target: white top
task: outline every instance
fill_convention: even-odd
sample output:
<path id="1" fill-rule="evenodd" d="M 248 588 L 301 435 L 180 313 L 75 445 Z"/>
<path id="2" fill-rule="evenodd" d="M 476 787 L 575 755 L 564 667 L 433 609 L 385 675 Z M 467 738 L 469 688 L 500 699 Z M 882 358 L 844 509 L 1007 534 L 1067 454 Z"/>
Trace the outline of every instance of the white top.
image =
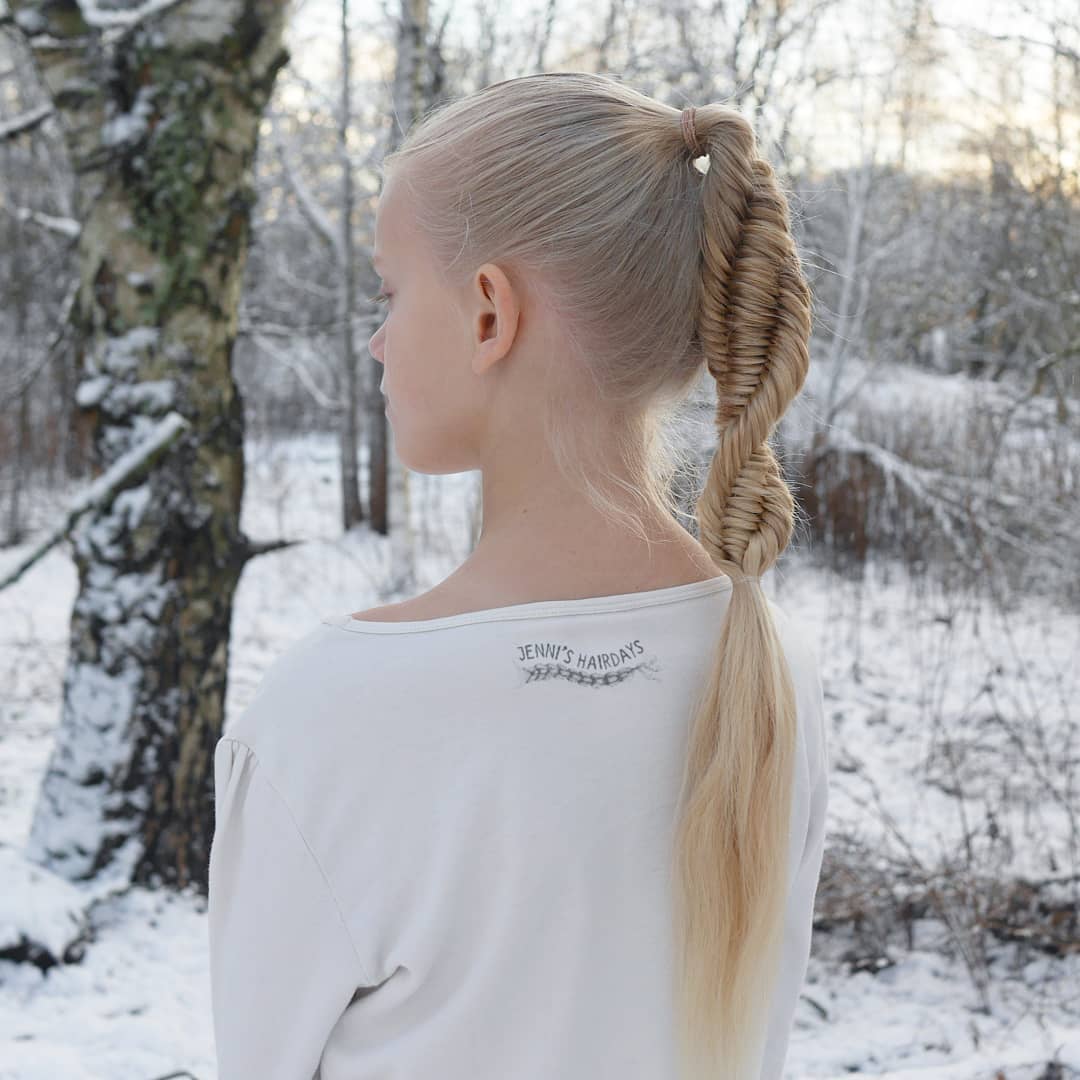
<path id="1" fill-rule="evenodd" d="M 272 663 L 253 702 L 216 744 L 216 829 L 210 854 L 208 922 L 213 1015 L 220 1080 L 595 1080 L 661 1080 L 674 1076 L 676 1057 L 670 984 L 673 959 L 669 866 L 693 697 L 704 678 L 731 592 L 724 577 L 632 594 L 527 603 L 427 620 L 389 623 L 329 615 Z M 770 599 L 796 686 L 800 730 L 788 860 L 792 878 L 780 978 L 773 1001 L 763 1079 L 779 1080 L 809 953 L 813 906 L 823 851 L 827 797 L 827 749 L 818 658 L 808 632 Z"/>

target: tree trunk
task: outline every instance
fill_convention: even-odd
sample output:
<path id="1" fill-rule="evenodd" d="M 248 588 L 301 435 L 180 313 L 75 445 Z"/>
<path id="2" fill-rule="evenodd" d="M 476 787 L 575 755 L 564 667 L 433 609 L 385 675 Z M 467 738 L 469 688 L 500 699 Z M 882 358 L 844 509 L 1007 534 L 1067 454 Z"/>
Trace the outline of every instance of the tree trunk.
<path id="1" fill-rule="evenodd" d="M 5 546 L 20 544 L 25 536 L 22 507 L 23 486 L 32 487 L 33 454 L 29 450 L 31 443 L 30 420 L 30 397 L 32 382 L 24 381 L 21 390 L 16 393 L 16 411 L 13 425 L 0 424 L 0 430 L 8 428 L 6 434 L 12 445 L 7 465 L 10 481 L 8 511 L 0 541 Z M 8 301 L 14 313 L 14 353 L 29 367 L 24 358 L 28 356 L 27 339 L 27 291 L 17 279 L 8 293 Z M 23 237 L 23 224 L 13 221 L 7 234 L 16 266 L 25 256 Z"/>
<path id="2" fill-rule="evenodd" d="M 213 822 L 213 749 L 222 730 L 233 594 L 249 550 L 238 526 L 244 480 L 242 408 L 230 366 L 254 194 L 251 172 L 262 111 L 287 55 L 281 43 L 286 0 L 196 0 L 108 9 L 51 0 L 14 0 L 15 23 L 25 32 L 56 108 L 78 183 L 80 289 L 72 316 L 79 376 L 75 399 L 90 428 L 95 475 L 104 471 L 174 409 L 192 425 L 149 473 L 79 520 L 71 535 L 80 586 L 72 617 L 60 724 L 35 811 L 26 856 L 73 880 L 104 879 L 204 888 Z"/>
<path id="3" fill-rule="evenodd" d="M 411 526 L 409 475 L 407 468 L 393 452 L 392 428 L 388 425 L 380 393 L 378 407 L 371 410 L 369 423 L 372 470 L 372 527 L 390 537 L 389 590 L 394 593 L 414 588 L 416 559 L 414 538 Z M 427 72 L 425 45 L 428 33 L 429 11 L 428 0 L 402 0 L 398 34 L 396 67 L 393 88 L 392 125 L 386 148 L 389 153 L 399 144 L 401 137 L 428 102 L 424 77 Z M 372 360 L 373 378 L 377 384 L 380 374 L 377 363 Z M 382 505 L 377 507 L 374 499 L 381 495 Z"/>
<path id="4" fill-rule="evenodd" d="M 342 104 L 339 138 L 342 173 L 342 242 L 341 249 L 343 260 L 339 310 L 343 336 L 342 360 L 345 401 L 341 442 L 342 462 L 342 525 L 345 532 L 365 519 L 359 489 L 358 456 L 359 443 L 358 422 L 358 371 L 354 339 L 355 297 L 355 267 L 353 217 L 355 197 L 348 136 L 352 121 L 351 98 L 351 61 L 348 22 L 348 0 L 341 0 Z"/>

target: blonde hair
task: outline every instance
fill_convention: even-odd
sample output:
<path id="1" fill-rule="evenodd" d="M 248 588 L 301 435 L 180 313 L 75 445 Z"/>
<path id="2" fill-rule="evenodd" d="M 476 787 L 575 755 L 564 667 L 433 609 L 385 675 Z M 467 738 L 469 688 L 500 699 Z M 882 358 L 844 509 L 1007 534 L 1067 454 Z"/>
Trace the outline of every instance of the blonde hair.
<path id="1" fill-rule="evenodd" d="M 538 292 L 560 318 L 574 353 L 552 381 L 545 426 L 559 468 L 601 507 L 644 534 L 640 521 L 660 506 L 677 514 L 669 482 L 681 463 L 664 423 L 707 368 L 717 383 L 717 444 L 696 509 L 699 538 L 719 568 L 735 581 L 711 668 L 694 706 L 676 830 L 672 879 L 675 927 L 677 1041 L 683 1077 L 758 1080 L 783 931 L 796 729 L 795 695 L 772 611 L 760 584 L 742 578 L 761 574 L 776 562 L 794 532 L 795 505 L 768 439 L 807 376 L 812 302 L 790 228 L 789 205 L 769 164 L 759 156 L 754 128 L 740 113 L 717 102 L 696 107 L 695 132 L 709 162 L 700 170 L 685 141 L 680 111 L 603 75 L 571 72 L 537 74 L 500 82 L 431 109 L 382 163 L 411 190 L 413 212 L 449 282 L 462 281 L 482 262 L 495 261 Z M 598 438 L 609 440 L 632 485 L 596 468 Z"/>

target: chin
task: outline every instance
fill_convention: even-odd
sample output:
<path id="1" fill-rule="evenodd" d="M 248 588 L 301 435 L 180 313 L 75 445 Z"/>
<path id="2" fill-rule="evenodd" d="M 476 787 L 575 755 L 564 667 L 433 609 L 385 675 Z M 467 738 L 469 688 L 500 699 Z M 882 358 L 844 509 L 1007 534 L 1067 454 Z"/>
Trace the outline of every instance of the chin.
<path id="1" fill-rule="evenodd" d="M 394 431 L 394 447 L 396 455 L 403 465 L 411 471 L 428 475 L 449 475 L 471 471 L 477 468 L 476 464 L 460 461 L 462 455 L 444 447 L 428 444 L 418 446 L 401 437 L 400 432 Z"/>
<path id="2" fill-rule="evenodd" d="M 394 453 L 400 462 L 411 471 L 429 475 L 450 475 L 476 470 L 480 466 L 471 450 L 468 432 L 458 428 L 444 415 L 431 415 L 424 411 L 419 414 L 399 411 L 400 404 L 393 409 L 387 408 L 387 419 L 392 432 Z"/>

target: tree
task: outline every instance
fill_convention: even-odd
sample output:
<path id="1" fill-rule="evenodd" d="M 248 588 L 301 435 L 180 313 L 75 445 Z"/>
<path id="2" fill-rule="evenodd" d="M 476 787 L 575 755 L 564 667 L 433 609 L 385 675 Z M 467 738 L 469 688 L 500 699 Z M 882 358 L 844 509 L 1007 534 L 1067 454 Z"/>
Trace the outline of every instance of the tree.
<path id="1" fill-rule="evenodd" d="M 254 193 L 250 173 L 262 110 L 287 55 L 281 43 L 286 0 L 218 0 L 212 11 L 184 0 L 151 0 L 105 9 L 94 0 L 15 0 L 10 9 L 42 72 L 76 177 L 79 283 L 71 315 L 79 378 L 75 401 L 88 418 L 96 473 L 104 473 L 175 411 L 190 425 L 151 469 L 92 507 L 70 531 L 80 588 L 73 612 L 61 720 L 32 822 L 27 857 L 72 880 L 106 877 L 149 884 L 204 885 L 213 823 L 213 750 L 222 729 L 233 595 L 245 562 L 256 552 L 238 529 L 244 479 L 242 410 L 230 365 Z"/>
<path id="2" fill-rule="evenodd" d="M 410 507 L 409 474 L 402 462 L 390 451 L 392 436 L 383 411 L 381 395 L 368 395 L 373 406 L 368 416 L 369 457 L 371 462 L 372 523 L 379 531 L 390 534 L 390 558 L 389 589 L 394 592 L 410 589 L 414 585 L 416 564 Z M 416 119 L 426 108 L 435 103 L 442 88 L 438 41 L 429 48 L 429 0 L 402 0 L 397 32 L 396 61 L 393 83 L 392 120 L 386 151 L 393 151 Z M 378 363 L 372 360 L 371 382 L 379 382 Z"/>
<path id="3" fill-rule="evenodd" d="M 359 442 L 357 407 L 358 384 L 353 321 L 355 314 L 355 269 L 353 215 L 355 201 L 353 174 L 348 141 L 352 118 L 351 89 L 351 54 L 348 17 L 349 7 L 348 0 L 341 0 L 341 45 L 342 67 L 339 142 L 342 176 L 341 255 L 343 275 L 340 291 L 340 319 L 342 327 L 342 362 L 347 406 L 342 433 L 342 500 L 343 528 L 347 530 L 363 520 L 357 469 Z"/>

